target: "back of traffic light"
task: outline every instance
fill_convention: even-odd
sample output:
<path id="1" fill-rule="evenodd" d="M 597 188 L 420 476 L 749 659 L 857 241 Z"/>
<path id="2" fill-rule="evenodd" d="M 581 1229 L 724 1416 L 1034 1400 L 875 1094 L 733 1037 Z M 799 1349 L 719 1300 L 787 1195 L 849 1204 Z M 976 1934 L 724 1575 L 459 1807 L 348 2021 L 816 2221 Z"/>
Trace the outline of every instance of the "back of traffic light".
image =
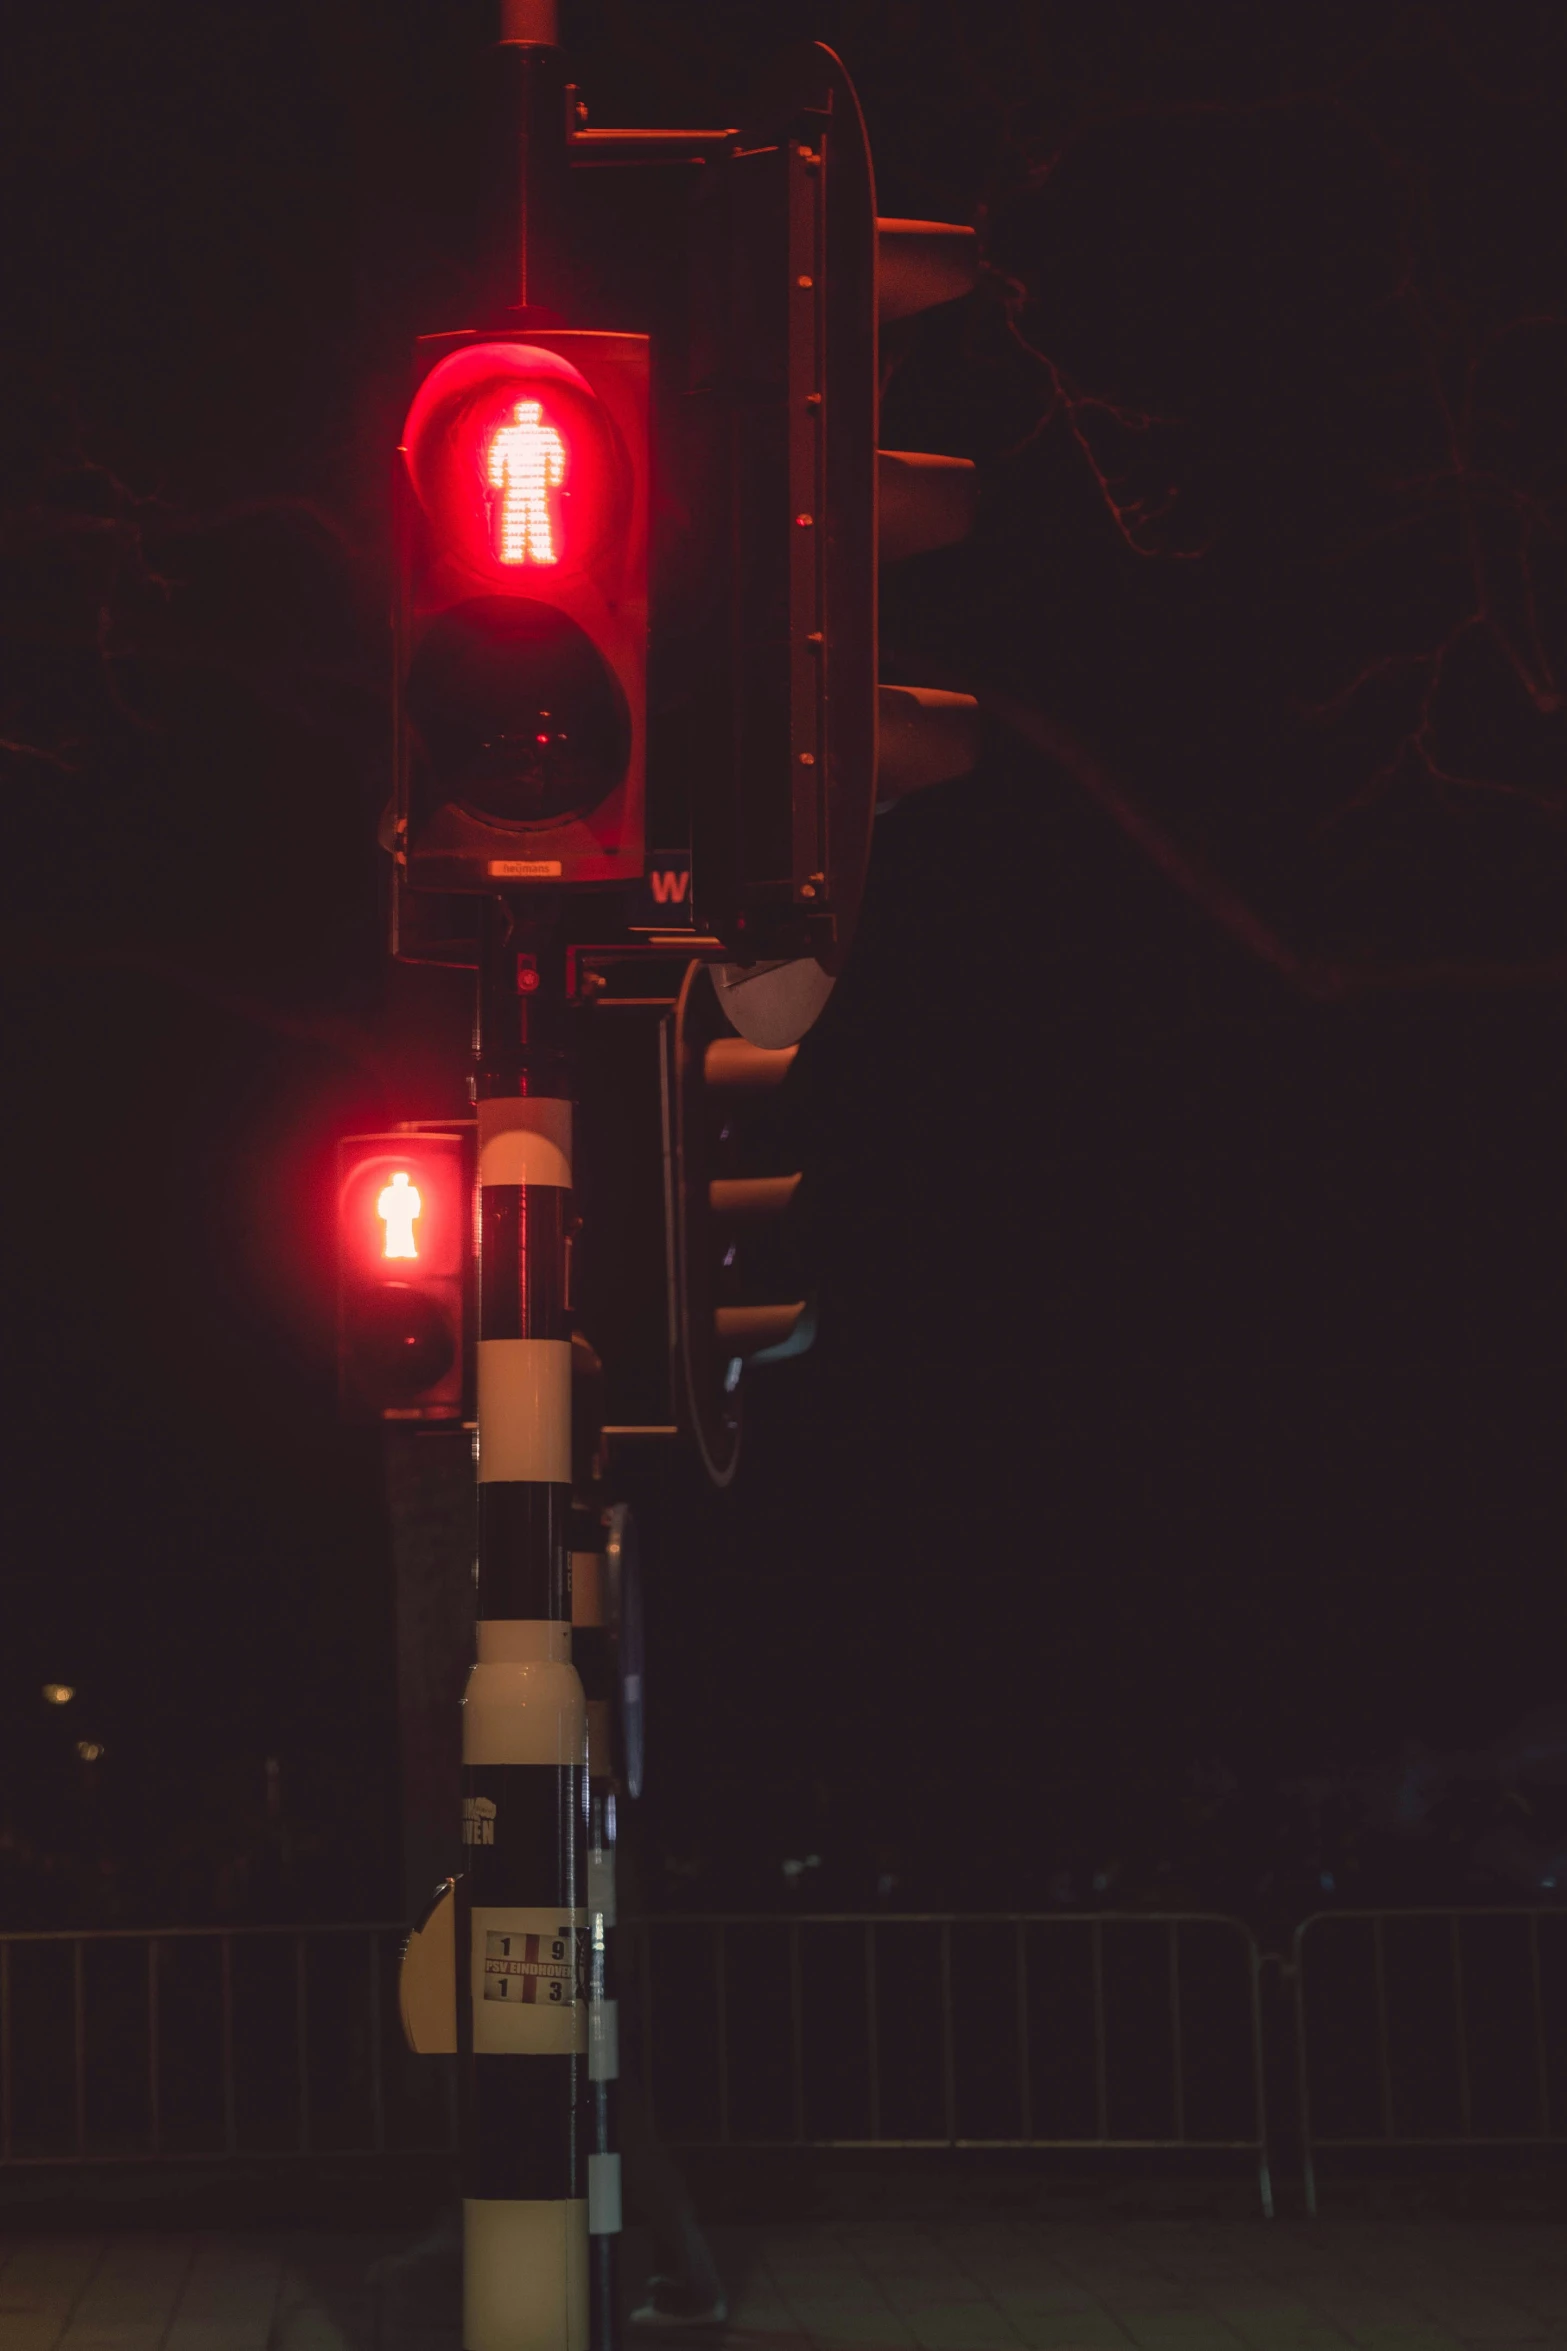
<path id="1" fill-rule="evenodd" d="M 941 223 L 877 219 L 871 156 L 853 84 L 832 52 L 813 44 L 780 59 L 747 133 L 703 176 L 692 344 L 692 393 L 724 492 L 712 502 L 709 694 L 699 711 L 692 808 L 693 891 L 700 919 L 729 949 L 720 987 L 731 1018 L 753 1041 L 778 1047 L 799 1039 L 821 1010 L 850 949 L 869 860 L 874 815 L 907 792 L 965 771 L 977 756 L 976 707 L 970 696 L 879 681 L 877 566 L 955 542 L 973 526 L 976 470 L 963 458 L 878 450 L 879 328 L 968 293 L 979 270 L 975 232 Z"/>
<path id="2" fill-rule="evenodd" d="M 692 963 L 662 1030 L 667 1256 L 670 1278 L 670 1362 L 676 1425 L 694 1443 L 711 1482 L 726 1487 L 736 1474 L 742 1430 L 742 1377 L 747 1364 L 783 1361 L 808 1349 L 815 1334 L 814 1304 L 803 1280 L 783 1283 L 801 1294 L 768 1298 L 757 1271 L 774 1269 L 790 1253 L 775 1246 L 778 1233 L 798 1226 L 801 1172 L 756 1173 L 737 1136 L 747 1104 L 776 1093 L 788 1076 L 798 1048 L 768 1049 L 737 1034 L 725 1013 L 708 966 Z"/>

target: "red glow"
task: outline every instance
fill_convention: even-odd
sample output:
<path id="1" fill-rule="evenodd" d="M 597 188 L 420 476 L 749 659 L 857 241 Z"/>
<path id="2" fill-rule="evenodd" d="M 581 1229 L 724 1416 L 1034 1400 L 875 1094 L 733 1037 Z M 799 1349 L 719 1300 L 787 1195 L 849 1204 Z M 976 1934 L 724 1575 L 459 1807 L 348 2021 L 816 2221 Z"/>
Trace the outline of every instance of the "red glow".
<path id="1" fill-rule="evenodd" d="M 489 437 L 485 475 L 492 494 L 492 529 L 496 553 L 503 563 L 555 564 L 558 559 L 558 526 L 551 508 L 551 492 L 558 491 L 566 479 L 566 444 L 536 399 L 516 401 L 510 416 Z"/>
<path id="2" fill-rule="evenodd" d="M 413 1227 L 421 1218 L 422 1198 L 405 1169 L 394 1173 L 377 1199 L 377 1212 L 387 1227 L 383 1254 L 388 1258 L 416 1259 L 419 1255 Z"/>
<path id="3" fill-rule="evenodd" d="M 625 514 L 631 476 L 625 453 L 605 406 L 576 368 L 553 352 L 524 343 L 483 343 L 453 353 L 433 368 L 414 399 L 404 429 L 403 452 L 411 485 L 446 559 L 467 573 L 525 595 L 544 566 L 564 583 L 595 563 Z"/>
<path id="4" fill-rule="evenodd" d="M 380 1283 L 456 1277 L 463 1265 L 467 1196 L 459 1141 L 437 1135 L 402 1138 L 391 1134 L 353 1139 L 340 1147 L 339 1230 L 344 1271 L 352 1281 Z"/>

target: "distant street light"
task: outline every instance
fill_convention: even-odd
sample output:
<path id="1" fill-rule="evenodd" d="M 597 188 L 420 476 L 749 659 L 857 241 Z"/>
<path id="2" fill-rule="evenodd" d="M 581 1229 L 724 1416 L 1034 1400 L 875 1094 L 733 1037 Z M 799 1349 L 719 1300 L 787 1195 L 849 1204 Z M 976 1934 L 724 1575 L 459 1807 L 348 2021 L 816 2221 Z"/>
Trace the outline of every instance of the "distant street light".
<path id="1" fill-rule="evenodd" d="M 100 1743 L 90 1740 L 82 1740 L 77 1743 L 76 1752 L 83 1761 L 90 1763 L 100 1759 L 104 1753 L 104 1748 Z"/>
<path id="2" fill-rule="evenodd" d="M 74 1686 L 59 1682 L 50 1682 L 43 1685 L 41 1694 L 45 1702 L 54 1706 L 62 1706 L 71 1701 L 76 1694 Z"/>

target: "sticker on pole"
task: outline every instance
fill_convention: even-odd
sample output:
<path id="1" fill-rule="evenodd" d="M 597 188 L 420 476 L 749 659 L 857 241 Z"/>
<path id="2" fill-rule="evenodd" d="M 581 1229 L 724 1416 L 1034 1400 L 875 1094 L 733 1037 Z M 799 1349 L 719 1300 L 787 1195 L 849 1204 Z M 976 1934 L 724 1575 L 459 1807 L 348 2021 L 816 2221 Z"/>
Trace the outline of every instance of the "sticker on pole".
<path id="1" fill-rule="evenodd" d="M 478 2055 L 587 2053 L 589 1931 L 585 1911 L 475 1906 L 470 1916 L 470 1980 L 474 2051 Z"/>
<path id="2" fill-rule="evenodd" d="M 486 2001 L 502 2000 L 530 2005 L 567 2003 L 575 1997 L 576 1961 L 574 1929 L 567 1923 L 559 1925 L 553 1935 L 517 1934 L 489 1931 L 486 1936 L 483 1995 Z"/>
<path id="3" fill-rule="evenodd" d="M 463 1799 L 462 1811 L 461 1840 L 465 1846 L 493 1846 L 497 1813 L 495 1801 L 482 1796 L 468 1796 Z"/>

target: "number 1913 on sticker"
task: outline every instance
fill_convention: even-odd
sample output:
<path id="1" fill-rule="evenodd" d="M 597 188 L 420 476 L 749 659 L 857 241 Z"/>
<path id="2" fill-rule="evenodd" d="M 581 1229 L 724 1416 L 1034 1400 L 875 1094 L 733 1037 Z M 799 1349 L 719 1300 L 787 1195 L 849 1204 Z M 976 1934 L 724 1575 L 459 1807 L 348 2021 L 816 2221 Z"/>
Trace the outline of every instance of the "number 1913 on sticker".
<path id="1" fill-rule="evenodd" d="M 586 1931 L 564 1923 L 552 1934 L 487 1931 L 483 1967 L 483 1999 L 526 2005 L 563 2005 L 585 1995 Z"/>

